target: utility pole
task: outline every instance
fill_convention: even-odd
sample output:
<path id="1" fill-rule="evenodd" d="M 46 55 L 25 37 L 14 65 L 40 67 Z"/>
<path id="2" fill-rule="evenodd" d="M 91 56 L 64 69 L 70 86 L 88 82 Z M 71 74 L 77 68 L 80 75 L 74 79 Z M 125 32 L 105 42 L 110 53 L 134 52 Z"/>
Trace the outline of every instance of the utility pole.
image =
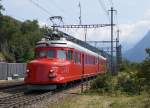
<path id="1" fill-rule="evenodd" d="M 117 33 L 117 38 L 119 44 L 119 39 L 120 31 L 118 28 Z"/>
<path id="2" fill-rule="evenodd" d="M 81 12 L 81 8 L 82 8 L 80 3 L 79 1 L 79 6 L 78 4 L 80 11 L 79 22 L 80 26 L 82 24 L 82 20 L 81 17 L 82 19 L 81 14 L 82 16 Z"/>
<path id="3" fill-rule="evenodd" d="M 121 45 L 119 44 L 119 40 L 120 30 L 118 28 L 117 33 L 117 37 L 116 50 L 116 58 L 117 66 L 117 70 L 118 72 L 120 68 L 120 64 L 122 63 L 122 58 Z"/>
<path id="4" fill-rule="evenodd" d="M 81 83 L 82 83 L 81 86 L 81 93 L 83 93 L 84 89 L 84 83 L 83 85 L 84 75 L 84 61 L 82 61 L 82 70 Z M 79 6 L 78 4 L 80 12 L 79 17 L 79 25 L 83 24 L 82 23 L 81 14 L 81 5 L 79 1 Z M 85 44 L 86 42 L 86 34 L 87 32 L 85 30 Z M 85 57 L 84 56 L 84 58 L 85 58 Z M 84 59 L 83 58 L 83 60 L 84 60 Z"/>
<path id="5" fill-rule="evenodd" d="M 113 20 L 114 15 L 114 11 L 117 11 L 112 8 L 114 7 L 111 7 L 111 10 L 109 10 L 111 13 L 111 73 L 114 74 L 114 70 L 115 72 L 114 67 L 113 53 L 113 24 L 114 26 L 113 22 L 114 18 Z"/>
<path id="6" fill-rule="evenodd" d="M 115 65 L 116 69 L 116 73 L 118 73 L 119 69 L 119 32 L 120 32 L 118 28 L 117 32 L 116 45 L 116 67 Z"/>

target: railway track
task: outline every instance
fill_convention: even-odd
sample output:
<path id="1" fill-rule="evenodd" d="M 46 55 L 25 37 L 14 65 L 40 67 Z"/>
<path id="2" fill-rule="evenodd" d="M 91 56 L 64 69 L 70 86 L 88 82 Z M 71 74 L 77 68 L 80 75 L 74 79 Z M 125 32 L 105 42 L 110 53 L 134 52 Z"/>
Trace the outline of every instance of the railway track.
<path id="1" fill-rule="evenodd" d="M 10 95 L 3 97 L 0 98 L 0 108 L 16 108 L 25 107 L 25 106 L 34 104 L 48 98 L 52 98 L 53 100 L 53 95 L 57 94 L 58 93 L 65 93 L 63 92 L 67 91 L 71 89 L 73 89 L 78 86 L 80 86 L 78 85 L 80 84 L 76 85 L 72 87 L 68 87 L 67 89 L 63 90 L 52 91 L 42 92 L 29 92 L 29 93 L 24 90 L 25 91 L 20 90 L 16 91 L 16 92 Z M 9 89 L 6 91 L 14 92 L 14 88 L 13 90 Z"/>
<path id="2" fill-rule="evenodd" d="M 46 98 L 52 95 L 52 92 L 48 92 L 44 93 L 40 94 L 42 93 L 36 94 L 31 93 L 33 94 L 24 94 L 22 91 L 21 93 L 17 93 L 11 96 L 6 97 L 2 98 L 0 98 L 0 108 L 18 108 L 22 107 L 26 105 L 29 105 L 42 100 L 45 98 Z"/>
<path id="3" fill-rule="evenodd" d="M 25 90 L 25 85 L 20 86 L 22 85 L 18 86 L 15 86 L 7 88 L 0 89 L 0 99 L 11 96 L 17 93 L 24 92 Z"/>
<path id="4" fill-rule="evenodd" d="M 81 83 L 77 83 L 79 84 L 76 84 L 72 86 L 67 87 L 66 89 L 60 90 L 51 91 L 43 92 L 27 92 L 25 88 L 25 86 L 15 87 L 17 88 L 11 88 L 5 89 L 1 91 L 0 90 L 0 94 L 1 96 L 1 92 L 3 95 L 3 93 L 7 93 L 10 94 L 2 97 L 0 96 L 0 104 L 0 108 L 18 108 L 27 106 L 32 105 L 36 103 L 44 100 L 45 99 L 51 99 L 53 101 L 54 99 L 55 101 L 56 97 L 55 95 L 60 94 L 61 96 L 61 93 L 63 98 L 63 94 L 68 91 L 78 87 L 82 84 Z M 55 96 L 55 99 L 54 98 Z"/>

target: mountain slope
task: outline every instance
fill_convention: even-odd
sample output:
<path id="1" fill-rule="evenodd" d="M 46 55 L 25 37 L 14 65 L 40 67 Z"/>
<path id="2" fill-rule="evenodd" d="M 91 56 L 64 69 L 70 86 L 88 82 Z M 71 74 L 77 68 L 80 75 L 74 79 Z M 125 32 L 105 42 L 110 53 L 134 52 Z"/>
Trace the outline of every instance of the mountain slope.
<path id="1" fill-rule="evenodd" d="M 150 48 L 150 30 L 144 37 L 144 38 L 140 41 L 132 48 L 126 52 L 124 53 L 124 57 L 131 61 L 136 62 L 140 62 L 145 59 L 146 55 L 145 49 L 148 48 Z"/>

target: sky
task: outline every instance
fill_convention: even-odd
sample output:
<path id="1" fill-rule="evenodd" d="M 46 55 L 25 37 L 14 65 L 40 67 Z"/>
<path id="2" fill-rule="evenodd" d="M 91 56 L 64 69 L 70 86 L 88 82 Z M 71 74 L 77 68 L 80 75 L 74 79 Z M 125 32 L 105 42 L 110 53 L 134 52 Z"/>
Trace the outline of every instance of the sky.
<path id="1" fill-rule="evenodd" d="M 136 43 L 142 39 L 145 34 L 149 31 L 150 27 L 150 10 L 149 3 L 150 5 L 150 0 L 2 0 L 2 4 L 6 10 L 2 12 L 5 15 L 9 15 L 17 19 L 22 21 L 35 19 L 39 21 L 40 26 L 42 26 L 46 24 L 47 26 L 51 26 L 52 24 L 49 19 L 49 17 L 54 16 L 62 16 L 63 18 L 64 24 L 79 24 L 79 19 L 78 19 L 80 11 L 79 10 L 79 2 L 80 2 L 82 9 L 82 24 L 106 24 L 110 23 L 110 12 L 109 14 L 107 10 L 109 10 L 112 5 L 116 11 L 117 10 L 118 11 L 114 13 L 114 22 L 116 25 L 114 29 L 114 40 L 116 37 L 116 32 L 119 27 L 120 31 L 120 42 L 123 46 L 123 50 L 128 50 L 128 49 L 133 47 Z M 103 27 L 105 28 L 89 29 L 88 28 L 87 35 L 87 41 L 93 40 L 96 41 L 110 40 L 110 27 Z M 70 34 L 79 39 L 84 40 L 84 29 L 60 29 L 63 31 Z"/>

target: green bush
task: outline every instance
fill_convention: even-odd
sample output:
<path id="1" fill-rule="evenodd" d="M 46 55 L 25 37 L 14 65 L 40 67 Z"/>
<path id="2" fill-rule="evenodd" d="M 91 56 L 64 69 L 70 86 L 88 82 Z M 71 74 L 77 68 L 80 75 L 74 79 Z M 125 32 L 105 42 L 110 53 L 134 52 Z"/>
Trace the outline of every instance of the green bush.
<path id="1" fill-rule="evenodd" d="M 138 81 L 135 75 L 133 73 L 135 72 L 132 73 L 122 72 L 118 74 L 117 79 L 117 85 L 116 89 L 122 91 L 120 92 L 125 92 L 129 94 L 139 94 L 139 88 Z"/>
<path id="2" fill-rule="evenodd" d="M 111 76 L 108 74 L 102 74 L 100 75 L 93 81 L 91 85 L 91 89 L 94 90 L 96 89 L 100 91 L 110 91 L 111 90 L 111 86 L 110 82 L 111 80 Z"/>
<path id="3" fill-rule="evenodd" d="M 97 91 L 101 93 L 105 92 L 106 93 L 114 93 L 119 91 L 120 92 L 130 94 L 139 94 L 140 90 L 139 92 L 140 89 L 139 82 L 136 76 L 136 72 L 120 72 L 118 75 L 114 76 L 108 73 L 107 73 L 100 75 L 92 82 L 90 90 L 95 91 Z"/>

